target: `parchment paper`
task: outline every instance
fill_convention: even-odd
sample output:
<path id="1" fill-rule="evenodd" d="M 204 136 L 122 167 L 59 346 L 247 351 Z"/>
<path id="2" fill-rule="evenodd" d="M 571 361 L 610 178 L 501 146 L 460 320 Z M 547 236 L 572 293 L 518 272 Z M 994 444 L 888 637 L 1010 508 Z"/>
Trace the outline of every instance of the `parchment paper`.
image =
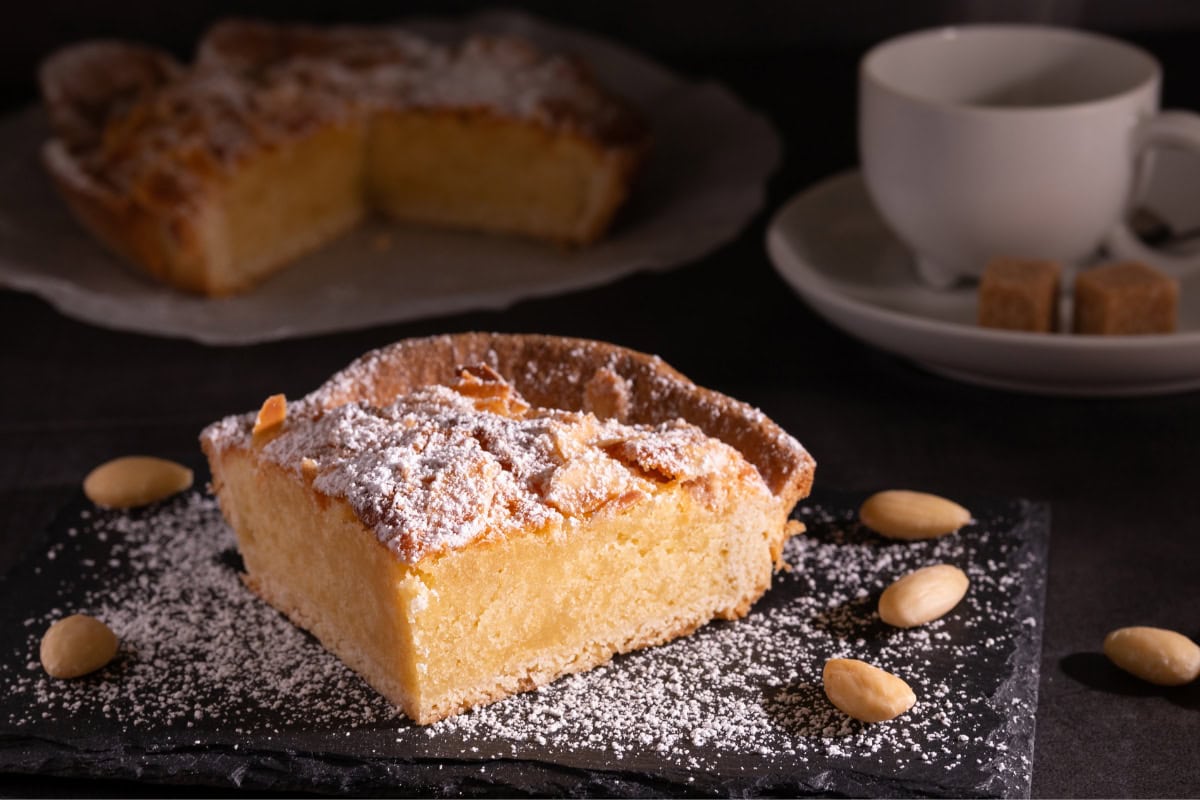
<path id="1" fill-rule="evenodd" d="M 97 325 L 222 345 L 248 344 L 473 310 L 505 308 L 521 299 L 551 295 L 611 282 L 631 272 L 684 266 L 734 237 L 764 203 L 766 180 L 780 161 L 781 147 L 772 126 L 721 85 L 689 81 L 612 42 L 513 12 L 494 12 L 458 21 L 418 21 L 412 26 L 439 37 L 481 30 L 522 34 L 550 50 L 572 52 L 586 58 L 601 82 L 632 100 L 649 117 L 655 139 L 654 150 L 632 198 L 606 239 L 588 248 L 573 250 L 493 236 L 423 229 L 374 220 L 279 273 L 250 294 L 215 301 L 157 286 L 104 251 L 68 214 L 41 167 L 37 151 L 50 132 L 40 107 L 0 120 L 0 285 L 40 295 L 66 315 Z"/>

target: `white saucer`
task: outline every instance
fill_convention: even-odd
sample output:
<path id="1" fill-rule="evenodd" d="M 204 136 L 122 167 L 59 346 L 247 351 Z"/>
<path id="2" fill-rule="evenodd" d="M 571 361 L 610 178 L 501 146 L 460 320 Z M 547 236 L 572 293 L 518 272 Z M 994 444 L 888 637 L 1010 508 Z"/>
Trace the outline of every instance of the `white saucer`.
<path id="1" fill-rule="evenodd" d="M 850 171 L 830 178 L 798 194 L 776 213 L 767 232 L 767 250 L 778 272 L 813 309 L 837 327 L 867 343 L 909 359 L 940 375 L 986 386 L 1042 394 L 1085 396 L 1110 396 L 1163 394 L 1200 388 L 1200 276 L 1182 282 L 1179 332 L 1167 335 L 1091 336 L 1013 332 L 977 327 L 975 289 L 933 290 L 918 282 L 909 252 L 890 233 L 870 202 L 859 171 Z"/>

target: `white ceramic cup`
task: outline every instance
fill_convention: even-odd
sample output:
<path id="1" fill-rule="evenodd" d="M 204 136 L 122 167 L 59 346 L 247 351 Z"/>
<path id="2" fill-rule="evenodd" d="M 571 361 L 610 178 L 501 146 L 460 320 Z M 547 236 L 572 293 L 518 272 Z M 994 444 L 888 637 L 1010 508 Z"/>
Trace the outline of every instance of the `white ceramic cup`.
<path id="1" fill-rule="evenodd" d="M 1114 257 L 1145 260 L 1177 276 L 1200 267 L 1200 256 L 1171 255 L 1147 248 L 1124 221 L 1146 179 L 1152 150 L 1157 146 L 1200 149 L 1200 117 L 1189 112 L 1158 112 L 1161 70 L 1153 56 L 1132 45 L 1109 37 L 1071 29 L 1026 25 L 978 25 L 917 32 L 886 41 L 870 50 L 859 65 L 859 149 L 867 190 L 885 221 L 916 256 L 917 271 L 925 282 L 936 287 L 979 276 L 990 259 L 1001 256 L 1054 259 L 1074 266 L 1094 256 L 1103 243 Z"/>

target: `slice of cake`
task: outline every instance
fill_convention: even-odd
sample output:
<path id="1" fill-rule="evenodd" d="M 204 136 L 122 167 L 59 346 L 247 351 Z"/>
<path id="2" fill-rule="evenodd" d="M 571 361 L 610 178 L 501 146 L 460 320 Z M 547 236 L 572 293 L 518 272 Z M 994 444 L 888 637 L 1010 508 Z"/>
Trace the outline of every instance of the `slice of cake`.
<path id="1" fill-rule="evenodd" d="M 542 53 L 524 40 L 479 35 L 452 46 L 440 45 L 395 28 L 285 26 L 243 21 L 220 22 L 202 39 L 195 64 L 189 67 L 154 49 L 118 42 L 88 42 L 60 50 L 44 62 L 39 78 L 56 137 L 45 145 L 43 161 L 76 217 L 107 246 L 154 277 L 179 288 L 215 296 L 246 290 L 300 254 L 320 246 L 358 223 L 372 209 L 402 221 L 532 237 L 576 246 L 601 237 L 624 200 L 650 140 L 644 121 L 626 103 L 605 91 L 576 59 Z"/>
<path id="2" fill-rule="evenodd" d="M 798 529 L 788 512 L 810 490 L 815 463 L 799 443 L 753 407 L 695 385 L 656 358 L 597 342 L 534 336 L 465 334 L 403 342 L 368 354 L 298 402 L 267 402 L 262 412 L 226 418 L 206 429 L 201 437 L 223 512 L 238 535 L 248 586 L 307 630 L 418 723 L 427 723 L 605 662 L 615 654 L 668 641 L 715 619 L 741 618 L 769 586 L 786 538 Z"/>

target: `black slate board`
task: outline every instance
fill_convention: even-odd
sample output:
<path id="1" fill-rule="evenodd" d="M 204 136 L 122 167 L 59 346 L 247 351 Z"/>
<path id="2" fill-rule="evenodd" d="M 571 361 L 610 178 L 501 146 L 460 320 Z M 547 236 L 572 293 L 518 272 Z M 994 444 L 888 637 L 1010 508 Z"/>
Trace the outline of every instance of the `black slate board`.
<path id="1" fill-rule="evenodd" d="M 975 521 L 957 534 L 932 542 L 902 543 L 881 540 L 854 521 L 862 495 L 820 491 L 794 513 L 809 529 L 787 546 L 791 565 L 744 621 L 715 623 L 676 643 L 616 658 L 610 665 L 427 728 L 412 726 L 315 642 L 251 596 L 236 579 L 239 560 L 213 501 L 195 492 L 135 513 L 100 512 L 82 499 L 65 510 L 29 558 L 0 584 L 0 769 L 6 772 L 138 779 L 156 783 L 331 793 L 439 795 L 742 795 L 1029 796 L 1050 510 L 1030 501 L 969 498 Z M 820 688 L 820 668 L 832 656 L 858 657 L 904 676 L 918 694 L 918 705 L 896 721 L 870 726 L 850 721 L 828 703 Z M 947 617 L 924 627 L 900 632 L 882 624 L 873 610 L 881 588 L 911 569 L 940 561 L 958 564 L 973 580 L 966 600 Z M 78 611 L 100 615 L 123 637 L 119 659 L 96 675 L 70 682 L 48 680 L 37 664 L 37 643 L 50 620 Z"/>

